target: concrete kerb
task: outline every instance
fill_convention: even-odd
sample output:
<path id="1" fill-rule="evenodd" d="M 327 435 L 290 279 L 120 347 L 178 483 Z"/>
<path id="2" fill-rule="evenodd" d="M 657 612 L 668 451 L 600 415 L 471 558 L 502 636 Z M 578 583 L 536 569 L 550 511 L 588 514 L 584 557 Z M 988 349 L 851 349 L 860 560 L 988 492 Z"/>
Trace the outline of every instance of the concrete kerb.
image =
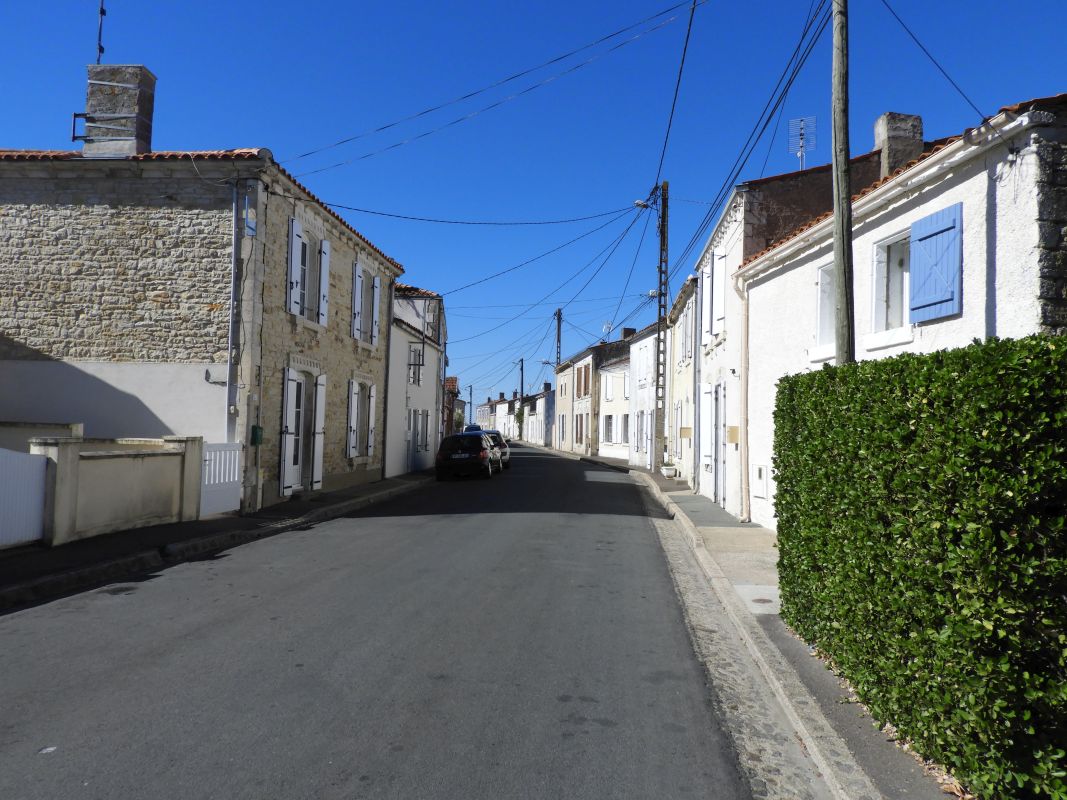
<path id="1" fill-rule="evenodd" d="M 707 550 L 696 526 L 684 511 L 664 493 L 651 477 L 639 471 L 629 472 L 646 485 L 672 518 L 680 524 L 699 564 L 745 647 L 753 659 L 811 759 L 823 777 L 832 796 L 838 800 L 856 800 L 860 798 L 883 798 L 882 794 L 855 760 L 843 739 L 836 733 L 795 671 L 772 642 L 749 611 L 720 566 Z"/>
<path id="2" fill-rule="evenodd" d="M 795 671 L 772 642 L 749 611 L 720 566 L 707 550 L 696 526 L 684 511 L 644 472 L 606 463 L 593 458 L 539 448 L 563 456 L 630 474 L 643 483 L 672 519 L 679 523 L 700 567 L 727 614 L 729 620 L 793 728 L 796 735 L 825 781 L 827 790 L 835 800 L 853 800 L 884 797 L 854 758 L 846 743 L 834 730 Z"/>
<path id="3" fill-rule="evenodd" d="M 313 524 L 338 517 L 412 491 L 428 483 L 431 478 L 425 477 L 413 480 L 407 484 L 390 488 L 371 494 L 326 505 L 295 518 L 283 520 L 256 529 L 225 531 L 144 551 L 117 559 L 48 576 L 0 589 L 0 611 L 47 600 L 78 591 L 94 585 L 124 579 L 282 533 L 307 527 Z"/>

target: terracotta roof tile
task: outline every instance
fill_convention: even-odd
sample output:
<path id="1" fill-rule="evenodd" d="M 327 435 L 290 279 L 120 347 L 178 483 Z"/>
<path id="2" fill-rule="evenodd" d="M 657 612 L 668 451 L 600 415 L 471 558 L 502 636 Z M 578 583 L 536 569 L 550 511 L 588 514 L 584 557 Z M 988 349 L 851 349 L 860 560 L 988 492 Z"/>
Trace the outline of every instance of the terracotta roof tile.
<path id="1" fill-rule="evenodd" d="M 440 294 L 410 285 L 397 282 L 395 286 L 395 290 L 397 294 L 405 296 L 412 296 L 434 298 L 439 298 Z"/>
<path id="2" fill-rule="evenodd" d="M 939 152 L 949 145 L 962 139 L 964 135 L 956 135 L 927 143 L 927 147 L 919 157 L 908 162 L 890 174 L 873 182 L 852 196 L 853 203 Z M 834 212 L 830 211 L 819 215 L 806 222 L 758 252 L 752 255 L 743 261 L 739 268 L 743 268 L 749 264 L 781 246 L 827 219 L 832 218 Z"/>
<path id="3" fill-rule="evenodd" d="M 403 273 L 403 266 L 380 249 L 276 162 L 268 148 L 238 148 L 227 150 L 193 151 L 154 151 L 142 154 L 115 157 L 130 161 L 233 160 L 265 160 L 308 196 L 311 201 L 317 204 L 371 249 Z M 94 158 L 84 158 L 80 151 L 34 150 L 0 150 L 0 161 L 82 161 L 89 162 L 102 160 Z"/>

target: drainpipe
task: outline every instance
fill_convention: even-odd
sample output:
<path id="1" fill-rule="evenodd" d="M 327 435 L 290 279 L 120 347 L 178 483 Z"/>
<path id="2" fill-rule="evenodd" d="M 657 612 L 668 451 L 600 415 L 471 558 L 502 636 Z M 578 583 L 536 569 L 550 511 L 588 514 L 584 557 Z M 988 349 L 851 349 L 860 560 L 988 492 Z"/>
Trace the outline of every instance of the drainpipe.
<path id="1" fill-rule="evenodd" d="M 741 286 L 744 277 L 735 274 L 731 281 L 742 302 L 741 341 L 740 409 L 740 422 L 739 426 L 741 479 L 741 522 L 751 522 L 749 450 L 749 298 L 747 285 Z"/>
<path id="2" fill-rule="evenodd" d="M 235 374 L 235 355 L 234 350 L 238 334 L 236 327 L 237 322 L 236 317 L 241 236 L 240 219 L 239 181 L 234 179 L 232 191 L 233 227 L 232 238 L 231 277 L 228 322 L 226 402 L 224 425 L 225 441 L 230 444 L 236 440 L 236 395 L 238 383 Z"/>
<path id="3" fill-rule="evenodd" d="M 695 362 L 693 388 L 693 460 L 692 464 L 693 486 L 693 493 L 698 495 L 700 487 L 701 470 L 700 433 L 700 406 L 701 396 L 700 389 L 701 365 L 703 354 L 702 343 L 698 337 L 702 330 L 702 316 L 703 298 L 701 293 L 694 293 L 695 315 L 694 313 L 695 327 L 692 334 L 694 345 L 694 358 Z"/>
<path id="4" fill-rule="evenodd" d="M 384 480 L 387 462 L 389 391 L 390 364 L 392 349 L 392 327 L 395 284 L 396 278 L 389 278 L 387 296 L 387 310 L 386 319 L 387 333 L 385 339 L 385 348 L 383 352 L 385 365 L 384 384 L 382 395 L 383 416 L 381 458 L 381 471 L 380 480 Z M 379 330 L 379 339 L 381 340 L 381 330 Z"/>

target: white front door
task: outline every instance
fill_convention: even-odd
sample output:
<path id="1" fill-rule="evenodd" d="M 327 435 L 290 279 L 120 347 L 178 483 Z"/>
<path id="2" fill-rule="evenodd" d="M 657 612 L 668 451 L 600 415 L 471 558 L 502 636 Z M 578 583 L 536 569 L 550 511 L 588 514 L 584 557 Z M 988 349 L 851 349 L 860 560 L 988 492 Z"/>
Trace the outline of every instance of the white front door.
<path id="1" fill-rule="evenodd" d="M 305 388 L 303 375 L 295 370 L 286 368 L 283 396 L 282 444 L 280 472 L 281 492 L 283 496 L 291 495 L 295 489 L 302 489 L 302 463 L 304 415 L 306 411 L 304 407 Z"/>

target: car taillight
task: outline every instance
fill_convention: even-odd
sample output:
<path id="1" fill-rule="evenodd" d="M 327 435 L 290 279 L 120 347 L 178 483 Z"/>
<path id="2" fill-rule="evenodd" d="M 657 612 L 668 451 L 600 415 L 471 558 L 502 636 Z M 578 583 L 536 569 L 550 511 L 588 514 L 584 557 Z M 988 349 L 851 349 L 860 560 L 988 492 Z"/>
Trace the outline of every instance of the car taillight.
<path id="1" fill-rule="evenodd" d="M 479 456 L 480 460 L 487 460 L 489 455 L 488 450 L 481 450 Z"/>

